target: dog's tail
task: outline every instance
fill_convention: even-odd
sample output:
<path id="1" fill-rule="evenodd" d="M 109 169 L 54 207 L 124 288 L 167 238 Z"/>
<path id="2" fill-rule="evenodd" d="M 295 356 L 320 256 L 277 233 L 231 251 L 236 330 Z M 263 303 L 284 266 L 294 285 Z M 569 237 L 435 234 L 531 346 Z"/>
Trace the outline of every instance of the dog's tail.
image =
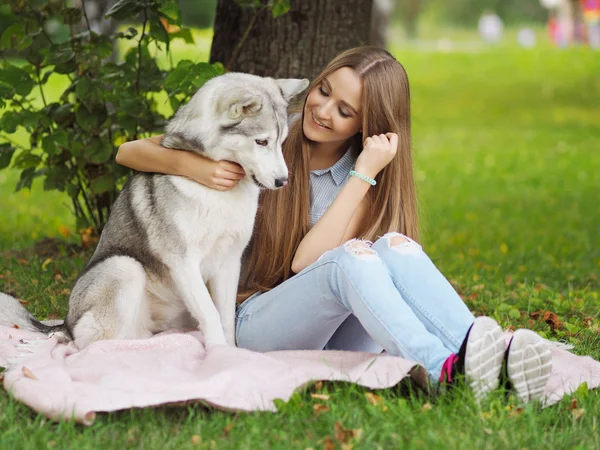
<path id="1" fill-rule="evenodd" d="M 53 325 L 47 325 L 39 321 L 15 298 L 9 295 L 0 292 L 0 325 L 10 327 L 39 332 L 46 334 L 57 332 L 62 332 L 69 336 L 68 331 L 64 323 Z"/>

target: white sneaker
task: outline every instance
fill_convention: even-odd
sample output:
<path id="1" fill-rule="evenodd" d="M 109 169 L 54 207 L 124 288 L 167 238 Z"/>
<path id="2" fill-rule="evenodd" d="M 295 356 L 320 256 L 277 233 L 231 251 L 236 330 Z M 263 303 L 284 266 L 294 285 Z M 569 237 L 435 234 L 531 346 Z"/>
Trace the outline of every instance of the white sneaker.
<path id="1" fill-rule="evenodd" d="M 552 359 L 551 352 L 547 345 L 541 337 L 531 330 L 523 329 L 517 329 L 510 342 L 506 358 L 506 373 L 509 381 L 521 401 L 528 402 L 542 398 L 544 390 L 552 371 Z"/>
<path id="2" fill-rule="evenodd" d="M 496 321 L 488 317 L 482 316 L 476 318 L 465 339 L 458 356 L 459 360 L 458 364 L 461 368 L 470 387 L 474 393 L 477 400 L 484 398 L 487 394 L 498 387 L 506 347 L 502 330 Z"/>

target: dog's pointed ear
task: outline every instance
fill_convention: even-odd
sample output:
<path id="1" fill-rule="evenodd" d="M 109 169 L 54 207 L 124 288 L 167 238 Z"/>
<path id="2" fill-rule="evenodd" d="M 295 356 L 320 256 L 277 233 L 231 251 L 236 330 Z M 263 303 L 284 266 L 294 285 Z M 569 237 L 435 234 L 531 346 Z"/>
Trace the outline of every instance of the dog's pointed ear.
<path id="1" fill-rule="evenodd" d="M 275 81 L 281 91 L 282 95 L 286 101 L 290 101 L 294 97 L 304 91 L 309 85 L 309 79 L 290 79 L 276 79 Z"/>
<path id="2" fill-rule="evenodd" d="M 252 94 L 245 90 L 239 89 L 235 89 L 224 95 L 217 104 L 217 113 L 226 116 L 227 120 L 240 121 L 246 116 L 251 116 L 257 114 L 262 108 L 262 101 L 261 97 Z"/>

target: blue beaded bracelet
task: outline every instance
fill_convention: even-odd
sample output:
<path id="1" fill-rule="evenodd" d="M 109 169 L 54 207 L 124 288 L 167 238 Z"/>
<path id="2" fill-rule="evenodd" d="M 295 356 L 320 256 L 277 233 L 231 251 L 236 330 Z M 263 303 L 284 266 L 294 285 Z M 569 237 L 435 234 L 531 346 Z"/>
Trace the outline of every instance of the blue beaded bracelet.
<path id="1" fill-rule="evenodd" d="M 376 180 L 357 172 L 353 170 L 352 170 L 349 172 L 350 176 L 354 176 L 374 186 L 377 184 Z"/>

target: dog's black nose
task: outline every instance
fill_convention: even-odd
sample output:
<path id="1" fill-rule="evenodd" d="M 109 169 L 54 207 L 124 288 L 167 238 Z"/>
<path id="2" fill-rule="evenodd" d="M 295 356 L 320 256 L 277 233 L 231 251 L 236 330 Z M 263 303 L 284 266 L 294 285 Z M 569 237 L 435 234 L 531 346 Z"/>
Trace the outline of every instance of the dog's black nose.
<path id="1" fill-rule="evenodd" d="M 282 187 L 288 184 L 288 178 L 281 178 L 275 180 L 275 186 L 279 188 L 280 187 Z"/>

